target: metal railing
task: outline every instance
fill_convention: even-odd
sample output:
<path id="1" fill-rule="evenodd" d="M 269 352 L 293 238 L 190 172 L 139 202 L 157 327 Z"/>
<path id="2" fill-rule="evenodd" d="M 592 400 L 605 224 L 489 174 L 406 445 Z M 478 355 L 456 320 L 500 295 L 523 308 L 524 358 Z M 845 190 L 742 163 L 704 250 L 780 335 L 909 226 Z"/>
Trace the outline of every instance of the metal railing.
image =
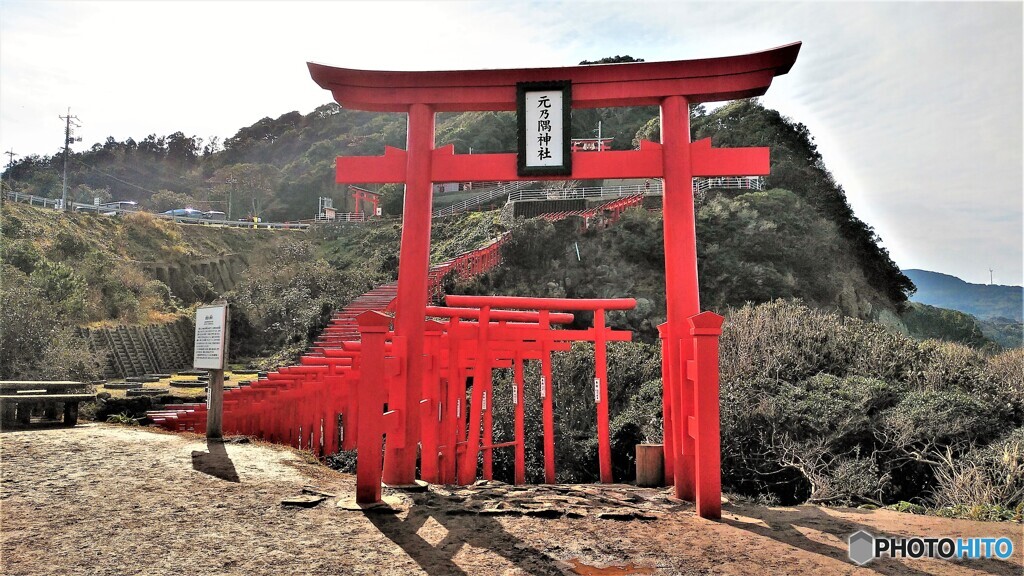
<path id="1" fill-rule="evenodd" d="M 652 179 L 647 183 L 641 184 L 599 187 L 567 188 L 554 188 L 535 190 L 521 190 L 509 193 L 508 202 L 578 199 L 593 200 L 609 199 L 639 194 L 652 195 L 661 195 L 663 191 L 663 181 L 659 179 Z M 693 178 L 693 189 L 696 194 L 713 188 L 763 190 L 764 180 L 759 177 L 719 177 L 715 178 Z"/>
<path id="2" fill-rule="evenodd" d="M 61 203 L 61 199 L 54 199 L 42 197 L 21 193 L 14 191 L 10 191 L 6 193 L 7 199 L 17 202 L 28 203 L 31 205 L 39 205 L 46 208 L 58 209 Z"/>
<path id="3" fill-rule="evenodd" d="M 514 181 L 503 184 L 492 190 L 471 198 L 456 203 L 450 206 L 439 209 L 433 212 L 433 217 L 443 217 L 452 215 L 467 211 L 472 208 L 489 202 L 503 196 L 506 196 L 525 187 L 534 183 L 531 181 Z"/>
<path id="4" fill-rule="evenodd" d="M 366 214 L 362 212 L 351 212 L 347 213 L 336 213 L 333 217 L 329 218 L 322 214 L 318 214 L 314 219 L 314 223 L 338 223 L 361 222 L 365 222 L 367 218 Z"/>
<path id="5" fill-rule="evenodd" d="M 521 190 L 509 194 L 508 202 L 576 199 L 595 200 L 610 199 L 640 194 L 655 194 L 659 195 L 663 192 L 661 180 L 652 180 L 649 185 L 645 184 L 614 186 L 572 188 L 560 189 L 556 188 L 536 190 Z"/>
<path id="6" fill-rule="evenodd" d="M 72 210 L 82 212 L 93 212 L 107 214 L 145 213 L 157 218 L 173 220 L 180 223 L 206 225 L 213 225 L 225 227 L 253 229 L 306 229 L 311 225 L 307 223 L 286 222 L 281 223 L 242 221 L 235 221 L 176 216 L 152 213 L 141 210 L 134 210 L 123 208 L 106 207 L 99 205 L 85 203 L 71 202 Z M 8 191 L 5 196 L 10 200 L 55 209 L 61 209 L 61 200 L 42 197 L 21 193 L 14 191 Z"/>
<path id="7" fill-rule="evenodd" d="M 702 192 L 712 188 L 727 189 L 740 189 L 763 190 L 764 186 L 764 179 L 760 177 L 717 177 L 713 178 L 694 178 L 693 186 L 694 192 Z"/>

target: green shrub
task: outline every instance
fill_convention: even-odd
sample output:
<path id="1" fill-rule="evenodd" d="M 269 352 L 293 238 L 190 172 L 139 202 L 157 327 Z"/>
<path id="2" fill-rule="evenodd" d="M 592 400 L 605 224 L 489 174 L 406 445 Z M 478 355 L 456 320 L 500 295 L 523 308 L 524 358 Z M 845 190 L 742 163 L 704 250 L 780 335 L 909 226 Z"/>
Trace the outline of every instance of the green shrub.
<path id="1" fill-rule="evenodd" d="M 0 261 L 12 266 L 27 275 L 32 273 L 36 266 L 43 258 L 31 241 L 24 239 L 8 239 L 6 236 L 0 244 Z"/>
<path id="2" fill-rule="evenodd" d="M 980 515 L 987 510 L 1011 510 L 1024 504 L 1024 426 L 985 446 L 977 446 L 958 456 L 949 451 L 943 456 L 937 469 L 937 483 L 931 500 L 937 507 L 965 507 L 978 510 Z"/>
<path id="3" fill-rule="evenodd" d="M 87 340 L 78 336 L 73 328 L 63 327 L 53 331 L 49 340 L 45 343 L 33 376 L 41 379 L 87 381 L 95 380 L 101 377 L 106 358 L 96 356 L 91 350 Z"/>
<path id="4" fill-rule="evenodd" d="M 928 511 L 924 506 L 905 501 L 901 501 L 897 503 L 886 507 L 887 509 L 894 510 L 898 512 L 916 514 L 924 514 Z"/>
<path id="5" fill-rule="evenodd" d="M 985 444 L 1021 423 L 1019 355 L 993 358 L 963 346 L 930 341 L 919 343 L 875 325 L 808 308 L 792 301 L 777 301 L 731 311 L 724 327 L 721 348 L 721 395 L 723 484 L 738 493 L 772 493 L 785 504 L 806 500 L 845 502 L 920 498 L 936 485 L 936 467 L 947 450 L 956 455 Z"/>
<path id="6" fill-rule="evenodd" d="M 56 310 L 59 315 L 64 316 L 69 323 L 73 324 L 85 319 L 87 292 L 87 287 L 85 281 L 75 273 L 71 267 L 61 262 L 42 261 L 29 276 L 30 281 Z"/>
<path id="7" fill-rule="evenodd" d="M 5 281 L 0 287 L 0 379 L 12 380 L 17 379 L 34 379 L 33 374 L 41 355 L 54 331 L 57 321 L 54 309 L 35 286 L 12 282 L 14 274 L 10 273 L 14 268 L 5 267 L 4 273 Z"/>
<path id="8" fill-rule="evenodd" d="M 138 420 L 134 418 L 127 412 L 122 412 L 122 413 L 110 415 L 106 418 L 106 422 L 115 424 L 131 426 L 138 426 L 139 424 Z"/>

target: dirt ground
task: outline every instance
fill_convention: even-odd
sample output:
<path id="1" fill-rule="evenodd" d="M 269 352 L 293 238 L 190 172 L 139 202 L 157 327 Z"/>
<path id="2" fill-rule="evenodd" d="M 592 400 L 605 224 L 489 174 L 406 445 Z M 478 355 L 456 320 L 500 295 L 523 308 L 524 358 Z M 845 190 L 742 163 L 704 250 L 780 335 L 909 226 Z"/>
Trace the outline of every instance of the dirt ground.
<path id="1" fill-rule="evenodd" d="M 720 523 L 699 519 L 688 504 L 658 509 L 651 520 L 612 520 L 593 516 L 549 518 L 471 513 L 443 490 L 405 498 L 397 514 L 344 511 L 335 504 L 354 495 L 354 478 L 319 466 L 296 451 L 258 443 L 207 444 L 203 438 L 104 424 L 86 424 L 75 427 L 3 432 L 0 436 L 0 568 L 3 575 L 71 574 L 154 575 L 427 574 L 431 575 L 654 574 L 1023 574 L 1021 524 L 972 522 L 879 511 L 804 506 L 769 508 L 727 503 Z M 1010 561 L 875 560 L 862 569 L 848 561 L 846 538 L 861 528 L 875 535 L 1011 537 L 1016 548 Z M 282 506 L 281 499 L 300 494 L 306 485 L 334 495 L 312 509 Z M 666 491 L 651 491 L 656 501 L 665 502 Z"/>

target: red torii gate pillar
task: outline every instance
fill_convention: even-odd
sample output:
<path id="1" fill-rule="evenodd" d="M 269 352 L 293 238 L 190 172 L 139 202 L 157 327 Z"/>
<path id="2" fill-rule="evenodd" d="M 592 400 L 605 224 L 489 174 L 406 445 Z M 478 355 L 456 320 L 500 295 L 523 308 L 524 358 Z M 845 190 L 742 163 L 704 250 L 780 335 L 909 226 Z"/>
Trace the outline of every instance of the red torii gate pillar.
<path id="1" fill-rule="evenodd" d="M 413 273 L 399 274 L 395 316 L 395 335 L 404 339 L 405 365 L 397 376 L 400 381 L 394 388 L 402 391 L 391 395 L 395 399 L 394 408 L 403 413 L 408 443 L 399 448 L 386 443 L 383 476 L 383 481 L 390 485 L 414 485 L 420 422 L 419 403 L 422 397 L 421 389 L 424 364 L 424 321 L 427 299 L 432 199 L 431 164 L 434 139 L 434 111 L 430 106 L 417 103 L 408 107 L 408 144 L 402 231 L 400 249 L 400 270 L 407 270 Z"/>
<path id="2" fill-rule="evenodd" d="M 769 174 L 768 148 L 712 149 L 709 140 L 690 143 L 687 104 L 745 98 L 764 94 L 775 76 L 787 73 L 795 61 L 801 44 L 795 43 L 755 54 L 698 60 L 537 69 L 424 72 L 364 71 L 309 64 L 310 74 L 320 86 L 331 91 L 339 105 L 361 110 L 409 113 L 407 151 L 386 147 L 383 157 L 337 159 L 338 182 L 406 183 L 394 346 L 400 366 L 389 403 L 405 422 L 405 437 L 400 447 L 387 443 L 384 470 L 385 482 L 406 485 L 414 481 L 423 359 L 423 322 L 426 303 L 432 191 L 431 182 L 559 179 L 555 177 L 519 176 L 516 154 L 455 155 L 453 145 L 433 150 L 434 111 L 516 110 L 517 85 L 526 82 L 568 81 L 572 84 L 572 108 L 661 105 L 663 145 L 643 142 L 638 151 L 613 151 L 600 154 L 572 153 L 572 178 L 664 178 L 667 325 L 664 336 L 668 398 L 671 403 L 673 447 L 665 456 L 672 462 L 676 495 L 692 500 L 699 492 L 698 513 L 703 517 L 720 518 L 720 502 L 694 483 L 720 474 L 717 461 L 701 458 L 699 465 L 715 467 L 696 472 L 694 437 L 718 438 L 718 422 L 711 423 L 711 410 L 697 404 L 710 401 L 699 371 L 691 371 L 695 348 L 686 323 L 700 312 L 697 276 L 692 184 L 693 176 L 736 176 Z"/>

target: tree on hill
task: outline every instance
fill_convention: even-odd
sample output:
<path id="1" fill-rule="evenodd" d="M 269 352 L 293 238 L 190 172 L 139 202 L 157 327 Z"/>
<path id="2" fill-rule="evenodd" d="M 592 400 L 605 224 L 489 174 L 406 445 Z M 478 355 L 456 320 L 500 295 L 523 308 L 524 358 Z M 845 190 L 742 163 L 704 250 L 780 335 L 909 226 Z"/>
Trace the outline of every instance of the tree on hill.
<path id="1" fill-rule="evenodd" d="M 855 216 L 846 198 L 845 192 L 827 169 L 807 127 L 782 116 L 779 112 L 764 108 L 755 98 L 733 102 L 709 114 L 695 117 L 691 126 L 694 139 L 711 138 L 714 146 L 724 147 L 769 146 L 771 150 L 771 174 L 765 179 L 768 188 L 780 188 L 792 191 L 824 217 L 835 224 L 870 284 L 883 292 L 887 299 L 902 307 L 915 289 L 913 282 L 899 270 L 886 249 L 880 245 L 881 240 L 871 227 Z"/>
<path id="2" fill-rule="evenodd" d="M 640 62 L 646 61 L 643 59 L 634 58 L 628 55 L 622 56 L 618 56 L 605 57 L 595 61 L 591 61 L 585 60 L 580 62 L 581 65 L 610 64 Z"/>

